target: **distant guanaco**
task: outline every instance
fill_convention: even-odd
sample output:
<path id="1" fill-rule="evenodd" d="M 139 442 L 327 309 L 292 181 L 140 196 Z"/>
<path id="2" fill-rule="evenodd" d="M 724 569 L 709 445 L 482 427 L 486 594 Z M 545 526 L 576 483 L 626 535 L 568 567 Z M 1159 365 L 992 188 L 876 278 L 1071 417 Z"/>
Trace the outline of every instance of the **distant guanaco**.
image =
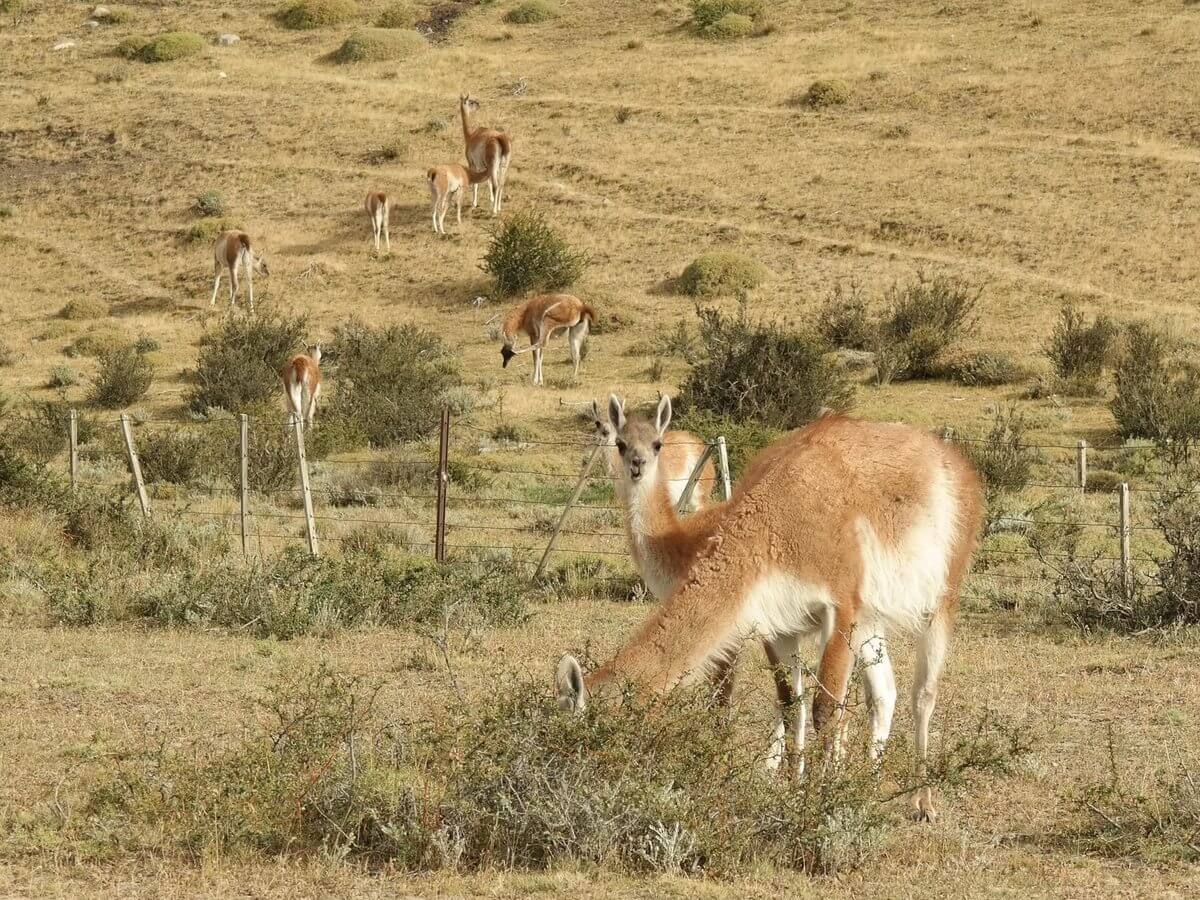
<path id="1" fill-rule="evenodd" d="M 213 291 L 210 301 L 210 306 L 214 306 L 222 273 L 227 270 L 230 280 L 230 302 L 233 307 L 239 286 L 238 267 L 243 265 L 247 280 L 249 309 L 253 310 L 253 271 L 266 276 L 270 274 L 264 252 L 256 255 L 252 250 L 249 236 L 242 231 L 227 231 L 218 235 L 214 245 L 214 270 L 215 278 Z"/>
<path id="2" fill-rule="evenodd" d="M 319 364 L 322 358 L 322 343 L 318 342 L 310 352 L 295 355 L 289 359 L 282 369 L 281 373 L 288 409 L 300 419 L 305 426 L 311 428 L 314 421 L 322 380 Z"/>
<path id="3" fill-rule="evenodd" d="M 449 206 L 451 195 L 456 199 L 456 222 L 461 227 L 461 212 L 464 190 L 469 185 L 477 185 L 490 177 L 488 172 L 473 170 L 458 164 L 444 164 L 431 167 L 426 171 L 431 196 L 433 229 L 436 233 L 445 235 L 444 220 Z"/>
<path id="4" fill-rule="evenodd" d="M 502 131 L 480 127 L 474 129 L 470 123 L 471 114 L 481 106 L 478 100 L 465 94 L 460 96 L 460 110 L 468 163 L 471 169 L 486 171 L 492 205 L 492 215 L 496 216 L 501 212 L 503 192 L 511 159 L 512 143 L 510 136 Z M 472 207 L 477 206 L 478 189 L 477 182 L 473 189 Z"/>
<path id="5" fill-rule="evenodd" d="M 589 331 L 589 325 L 595 318 L 595 309 L 571 294 L 545 294 L 529 298 L 511 310 L 503 323 L 501 356 L 505 368 L 515 355 L 532 351 L 534 355 L 533 384 L 543 385 L 542 360 L 543 348 L 555 334 L 567 331 L 570 353 L 576 376 L 580 365 L 580 351 Z M 519 332 L 528 336 L 529 346 L 520 350 L 513 350 Z"/>
<path id="6" fill-rule="evenodd" d="M 390 216 L 390 199 L 385 192 L 372 191 L 365 196 L 364 207 L 372 226 L 375 252 L 379 253 L 381 237 L 389 254 L 390 252 L 389 220 Z"/>

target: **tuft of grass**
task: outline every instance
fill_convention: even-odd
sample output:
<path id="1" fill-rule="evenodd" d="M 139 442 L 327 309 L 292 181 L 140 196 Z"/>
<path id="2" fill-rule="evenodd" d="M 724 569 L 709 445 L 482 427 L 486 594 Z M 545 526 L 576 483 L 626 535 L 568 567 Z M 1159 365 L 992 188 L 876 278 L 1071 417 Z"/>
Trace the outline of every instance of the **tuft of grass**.
<path id="1" fill-rule="evenodd" d="M 503 21 L 510 24 L 536 24 L 552 20 L 560 16 L 559 8 L 548 0 L 526 0 L 504 13 Z"/>
<path id="2" fill-rule="evenodd" d="M 751 290 L 761 285 L 766 278 L 768 272 L 763 265 L 751 257 L 732 251 L 717 251 L 700 256 L 685 268 L 676 285 L 681 293 L 695 297 L 709 297 L 732 294 Z"/>
<path id="3" fill-rule="evenodd" d="M 756 30 L 755 21 L 748 16 L 736 13 L 728 13 L 717 20 L 714 24 L 703 30 L 704 37 L 715 40 L 733 40 L 752 36 Z"/>
<path id="4" fill-rule="evenodd" d="M 147 483 L 191 484 L 210 477 L 224 475 L 227 463 L 223 457 L 237 456 L 238 436 L 235 431 L 236 425 L 232 419 L 215 426 L 210 424 L 191 431 L 184 431 L 176 427 L 138 430 L 136 444 L 143 475 Z"/>
<path id="5" fill-rule="evenodd" d="M 52 368 L 48 379 L 47 386 L 51 388 L 65 388 L 72 387 L 78 384 L 80 380 L 80 376 L 70 367 L 64 364 L 58 364 Z"/>
<path id="6" fill-rule="evenodd" d="M 196 55 L 206 47 L 202 36 L 193 32 L 167 32 L 153 37 L 131 36 L 124 39 L 117 46 L 116 53 L 124 58 L 149 63 L 169 62 Z"/>
<path id="7" fill-rule="evenodd" d="M 345 23 L 358 18 L 361 13 L 359 5 L 353 0 L 299 0 L 277 10 L 274 16 L 277 23 L 283 27 L 294 30 L 308 30 L 333 26 Z"/>
<path id="8" fill-rule="evenodd" d="M 419 18 L 419 14 L 415 6 L 406 0 L 393 0 L 379 10 L 372 23 L 379 28 L 391 28 L 410 29 L 415 26 Z"/>
<path id="9" fill-rule="evenodd" d="M 59 312 L 59 317 L 68 320 L 82 320 L 102 318 L 109 316 L 109 305 L 97 298 L 85 297 L 69 300 Z"/>
<path id="10" fill-rule="evenodd" d="M 982 351 L 957 357 L 946 362 L 942 368 L 942 376 L 966 386 L 997 386 L 1013 384 L 1028 380 L 1031 376 L 1029 370 L 1017 363 L 1007 354 L 988 351 Z"/>
<path id="11" fill-rule="evenodd" d="M 18 355 L 8 343 L 4 341 L 0 341 L 0 367 L 9 367 L 15 364 L 18 359 Z"/>
<path id="12" fill-rule="evenodd" d="M 202 217 L 222 217 L 228 213 L 228 203 L 224 194 L 217 190 L 209 190 L 199 195 L 193 203 L 193 210 Z"/>
<path id="13" fill-rule="evenodd" d="M 358 31 L 348 37 L 338 49 L 331 54 L 331 61 L 341 64 L 394 61 L 406 58 L 427 45 L 426 40 L 417 32 L 410 30 L 383 28 L 371 28 Z"/>
<path id="14" fill-rule="evenodd" d="M 984 439 L 965 443 L 960 448 L 979 473 L 983 481 L 989 516 L 988 531 L 994 523 L 991 517 L 1002 513 L 998 505 L 1002 496 L 1019 493 L 1027 487 L 1039 458 L 1038 451 L 1026 443 L 1027 422 L 1018 410 L 1011 408 L 996 410 L 990 431 Z"/>
<path id="15" fill-rule="evenodd" d="M 572 249 L 550 224 L 542 213 L 535 211 L 522 211 L 506 219 L 493 230 L 481 267 L 495 279 L 495 292 L 503 297 L 531 290 L 555 290 L 569 287 L 582 277 L 588 262 L 587 254 Z"/>
<path id="16" fill-rule="evenodd" d="M 214 241 L 217 235 L 223 232 L 233 230 L 242 230 L 240 225 L 227 219 L 211 218 L 201 218 L 182 231 L 182 237 L 185 243 L 210 243 Z"/>
<path id="17" fill-rule="evenodd" d="M 814 81 L 803 93 L 796 97 L 794 104 L 816 109 L 846 104 L 852 96 L 852 91 L 847 83 L 838 79 L 820 79 Z"/>
<path id="18" fill-rule="evenodd" d="M 100 365 L 89 396 L 90 401 L 103 408 L 112 409 L 126 407 L 144 397 L 152 383 L 154 372 L 152 364 L 131 344 L 105 352 L 100 358 Z"/>

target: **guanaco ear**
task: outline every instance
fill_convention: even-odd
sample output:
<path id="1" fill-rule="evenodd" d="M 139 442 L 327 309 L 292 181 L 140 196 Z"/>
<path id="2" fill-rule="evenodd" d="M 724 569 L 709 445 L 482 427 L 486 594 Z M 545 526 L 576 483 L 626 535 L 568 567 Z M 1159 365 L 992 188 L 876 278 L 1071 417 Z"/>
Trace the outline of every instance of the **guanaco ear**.
<path id="1" fill-rule="evenodd" d="M 556 671 L 555 682 L 558 705 L 562 710 L 576 712 L 586 709 L 587 695 L 582 670 L 578 662 L 573 656 L 566 654 L 561 658 Z"/>
<path id="2" fill-rule="evenodd" d="M 622 400 L 616 394 L 611 394 L 609 400 L 609 416 L 614 429 L 620 431 L 625 427 L 627 420 L 625 414 Z"/>
<path id="3" fill-rule="evenodd" d="M 660 439 L 664 436 L 668 428 L 672 415 L 672 405 L 669 396 L 663 395 L 659 402 L 656 413 L 656 427 L 658 431 L 658 435 Z"/>

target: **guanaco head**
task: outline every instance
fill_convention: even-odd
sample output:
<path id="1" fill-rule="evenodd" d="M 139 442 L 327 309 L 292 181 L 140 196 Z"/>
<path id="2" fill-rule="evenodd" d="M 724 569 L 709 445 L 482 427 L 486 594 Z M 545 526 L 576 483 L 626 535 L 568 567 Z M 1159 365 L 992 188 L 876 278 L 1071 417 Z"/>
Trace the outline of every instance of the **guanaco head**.
<path id="1" fill-rule="evenodd" d="M 502 368 L 506 368 L 513 357 L 517 355 L 515 351 L 512 348 L 511 344 L 506 342 L 501 346 Z"/>
<path id="2" fill-rule="evenodd" d="M 318 341 L 312 349 L 309 355 L 313 362 L 319 364 L 322 358 L 322 344 Z"/>
<path id="3" fill-rule="evenodd" d="M 618 475 L 618 486 L 633 486 L 654 481 L 659 455 L 662 449 L 664 436 L 669 426 L 672 410 L 669 397 L 663 396 L 658 405 L 653 423 L 640 417 L 628 418 L 625 413 L 623 401 L 615 395 L 609 395 L 609 417 L 615 430 L 615 445 L 622 461 L 621 471 Z"/>
<path id="4" fill-rule="evenodd" d="M 613 446 L 615 433 L 608 415 L 602 412 L 596 400 L 592 400 L 591 419 L 595 443 L 601 446 Z"/>
<path id="5" fill-rule="evenodd" d="M 267 276 L 270 274 L 265 251 L 252 256 L 252 266 L 255 273 Z"/>
<path id="6" fill-rule="evenodd" d="M 481 104 L 477 98 L 472 97 L 468 94 L 462 94 L 460 97 L 460 108 L 469 114 L 474 112 L 479 109 Z"/>
<path id="7" fill-rule="evenodd" d="M 556 669 L 555 684 L 558 704 L 561 710 L 575 712 L 580 712 L 586 709 L 587 699 L 587 691 L 584 681 L 581 666 L 573 656 L 566 654 L 561 659 Z"/>

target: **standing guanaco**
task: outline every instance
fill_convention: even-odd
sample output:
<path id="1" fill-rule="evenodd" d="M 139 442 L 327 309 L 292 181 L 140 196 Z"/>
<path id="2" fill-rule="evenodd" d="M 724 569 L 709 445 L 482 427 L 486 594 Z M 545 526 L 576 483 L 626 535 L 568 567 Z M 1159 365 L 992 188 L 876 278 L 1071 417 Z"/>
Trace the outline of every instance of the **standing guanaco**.
<path id="1" fill-rule="evenodd" d="M 582 346 L 589 332 L 589 324 L 596 317 L 593 308 L 573 295 L 563 294 L 544 294 L 529 298 L 511 310 L 505 319 L 501 330 L 502 344 L 501 352 L 504 368 L 518 354 L 532 351 L 534 355 L 533 384 L 543 384 L 542 361 L 543 349 L 552 336 L 565 330 L 568 334 L 568 342 L 575 375 L 578 375 Z M 525 333 L 530 345 L 520 350 L 513 349 L 519 333 Z"/>
<path id="2" fill-rule="evenodd" d="M 427 179 L 431 197 L 433 227 L 436 234 L 445 234 L 444 221 L 452 195 L 456 202 L 456 222 L 461 228 L 461 213 L 463 194 L 468 185 L 477 185 L 489 178 L 489 172 L 472 170 L 457 164 L 445 164 L 431 167 L 427 171 Z"/>
<path id="3" fill-rule="evenodd" d="M 317 405 L 321 390 L 322 377 L 319 366 L 322 356 L 322 345 L 318 341 L 310 352 L 295 355 L 288 360 L 281 372 L 287 406 L 290 412 L 296 415 L 299 421 L 309 428 L 313 426 Z"/>
<path id="4" fill-rule="evenodd" d="M 961 586 L 978 540 L 982 516 L 982 493 L 978 474 L 953 446 L 906 425 L 864 422 L 830 414 L 784 437 L 755 457 L 728 504 L 683 520 L 672 549 L 681 553 L 688 542 L 699 546 L 687 577 L 605 666 L 585 677 L 575 658 L 563 656 L 555 674 L 559 703 L 564 709 L 582 709 L 590 694 L 615 681 L 627 681 L 650 693 L 663 693 L 706 672 L 750 634 L 790 647 L 805 636 L 819 636 L 821 653 L 812 711 L 817 730 L 832 726 L 835 747 L 844 719 L 849 676 L 857 659 L 865 658 L 874 742 L 878 747 L 887 739 L 896 695 L 890 667 L 864 653 L 890 630 L 909 630 L 918 636 L 912 696 L 918 781 L 925 780 L 929 727 Z M 618 397 L 611 397 L 610 414 L 622 446 L 623 480 L 636 493 L 654 484 L 662 437 L 670 420 L 670 402 L 664 397 L 654 423 L 627 419 Z M 913 793 L 917 818 L 931 822 L 936 817 L 931 788 L 924 784 Z"/>
<path id="5" fill-rule="evenodd" d="M 379 254 L 381 238 L 386 248 L 386 252 L 390 253 L 390 236 L 389 232 L 390 220 L 390 199 L 385 192 L 373 191 L 366 195 L 364 206 L 372 228 L 375 252 Z"/>
<path id="6" fill-rule="evenodd" d="M 475 128 L 471 126 L 471 115 L 481 106 L 477 99 L 463 93 L 460 97 L 460 112 L 468 164 L 471 169 L 486 171 L 492 206 L 492 215 L 496 216 L 501 212 L 503 193 L 511 160 L 512 140 L 506 132 L 481 127 Z M 472 208 L 477 207 L 478 183 L 474 183 L 473 189 Z"/>
<path id="7" fill-rule="evenodd" d="M 247 281 L 249 309 L 253 310 L 253 273 L 258 272 L 266 277 L 270 273 L 264 253 L 255 254 L 252 250 L 249 235 L 240 231 L 226 231 L 218 235 L 214 245 L 214 286 L 209 306 L 214 306 L 222 273 L 227 271 L 230 279 L 230 303 L 232 308 L 239 286 L 238 266 L 244 267 Z"/>

